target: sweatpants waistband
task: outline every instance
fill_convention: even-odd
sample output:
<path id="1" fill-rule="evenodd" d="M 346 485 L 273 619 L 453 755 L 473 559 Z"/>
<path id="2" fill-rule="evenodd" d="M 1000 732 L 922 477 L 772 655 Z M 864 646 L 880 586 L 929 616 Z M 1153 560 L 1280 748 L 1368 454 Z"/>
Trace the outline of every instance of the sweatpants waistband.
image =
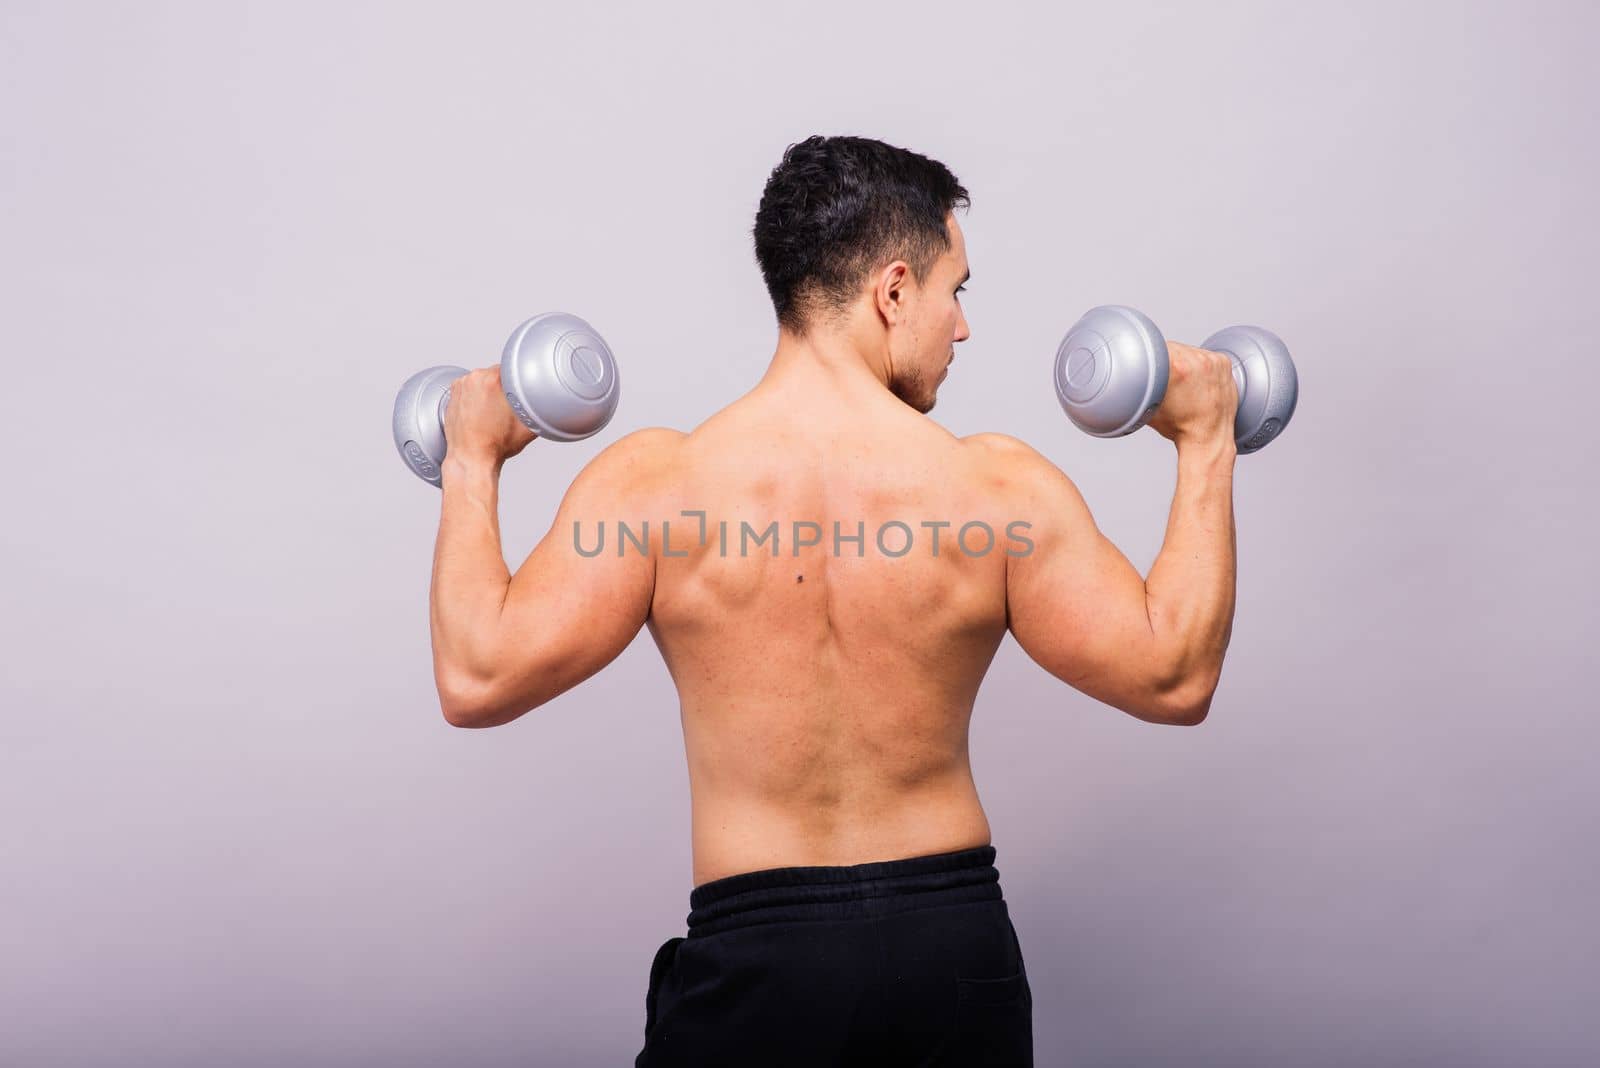
<path id="1" fill-rule="evenodd" d="M 867 918 L 917 909 L 1002 899 L 993 844 L 954 852 L 844 866 L 781 867 L 743 873 L 708 882 L 691 890 L 687 937 L 698 937 L 755 924 L 809 920 L 842 920 Z"/>

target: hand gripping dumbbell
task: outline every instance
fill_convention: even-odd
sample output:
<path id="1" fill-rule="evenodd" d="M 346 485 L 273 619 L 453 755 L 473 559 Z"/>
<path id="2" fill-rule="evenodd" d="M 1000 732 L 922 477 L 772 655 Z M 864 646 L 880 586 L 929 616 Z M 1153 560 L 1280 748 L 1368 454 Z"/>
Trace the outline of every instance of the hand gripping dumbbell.
<path id="1" fill-rule="evenodd" d="M 568 313 L 549 312 L 528 319 L 515 329 L 503 350 L 499 374 L 507 399 L 522 424 L 543 438 L 567 442 L 583 439 L 600 431 L 612 418 L 620 396 L 620 384 L 614 356 L 595 330 L 584 320 Z M 393 409 L 393 436 L 401 457 L 416 475 L 436 486 L 441 485 L 441 464 L 447 449 L 442 423 L 453 381 L 469 372 L 460 366 L 441 365 L 413 374 L 400 388 Z"/>
<path id="2" fill-rule="evenodd" d="M 1118 305 L 1102 305 L 1091 309 L 1068 331 L 1055 354 L 1054 381 L 1059 401 L 1072 423 L 1098 438 L 1127 435 L 1143 426 L 1161 405 L 1169 380 L 1168 344 L 1154 322 L 1134 308 Z M 1197 347 L 1229 356 L 1239 397 L 1234 429 L 1239 454 L 1255 452 L 1279 435 L 1291 420 L 1297 401 L 1297 375 L 1285 344 L 1273 333 L 1257 326 L 1235 325 L 1216 332 Z"/>

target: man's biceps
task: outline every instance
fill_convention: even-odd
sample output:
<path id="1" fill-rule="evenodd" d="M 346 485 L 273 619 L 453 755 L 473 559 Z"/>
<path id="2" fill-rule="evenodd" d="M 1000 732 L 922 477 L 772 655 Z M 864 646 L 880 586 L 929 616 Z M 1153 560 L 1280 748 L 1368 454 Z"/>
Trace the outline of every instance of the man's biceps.
<path id="1" fill-rule="evenodd" d="M 1138 639 L 1148 632 L 1148 618 L 1144 598 L 1144 584 L 1136 569 L 1114 544 L 1095 531 L 1092 542 L 1074 548 L 1064 547 L 1031 568 L 1019 568 L 1008 595 L 1017 638 L 1042 647 L 1046 655 L 1070 655 L 1082 649 L 1086 640 L 1109 639 L 1113 644 Z"/>
<path id="2" fill-rule="evenodd" d="M 1053 540 L 1043 552 L 1017 566 L 1015 571 L 1046 596 L 1053 596 L 1066 604 L 1080 605 L 1087 601 L 1089 610 L 1095 610 L 1097 602 L 1120 597 L 1124 600 L 1135 586 L 1142 591 L 1143 579 L 1126 555 L 1097 529 L 1091 525 L 1081 530 L 1077 536 Z"/>
<path id="3" fill-rule="evenodd" d="M 618 656 L 635 639 L 647 618 L 650 599 L 650 577 L 640 571 L 639 561 L 597 558 L 590 560 L 565 560 L 562 567 L 538 572 L 537 580 L 512 589 L 505 611 L 507 639 L 530 668 L 561 691 L 592 675 Z"/>
<path id="4" fill-rule="evenodd" d="M 608 552 L 587 556 L 578 553 L 570 546 L 540 545 L 513 577 L 507 604 L 521 616 L 566 626 L 578 616 L 592 620 L 613 616 L 625 618 L 641 613 L 641 605 L 647 607 L 652 581 L 650 560 L 631 553 L 621 556 Z"/>

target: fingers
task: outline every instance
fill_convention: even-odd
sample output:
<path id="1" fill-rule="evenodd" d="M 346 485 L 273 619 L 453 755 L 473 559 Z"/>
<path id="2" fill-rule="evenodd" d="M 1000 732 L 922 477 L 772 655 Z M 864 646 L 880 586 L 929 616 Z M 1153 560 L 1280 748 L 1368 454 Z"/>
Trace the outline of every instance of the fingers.
<path id="1" fill-rule="evenodd" d="M 506 447 L 505 456 L 514 455 L 537 437 L 512 411 L 502 384 L 500 364 L 474 370 L 468 374 L 473 380 L 472 387 L 489 411 L 493 411 L 504 418 L 500 423 L 502 439 Z"/>
<path id="2" fill-rule="evenodd" d="M 1194 374 L 1204 374 L 1220 371 L 1231 376 L 1231 359 L 1224 353 L 1199 348 L 1168 341 L 1170 371 L 1187 376 Z"/>
<path id="3" fill-rule="evenodd" d="M 503 392 L 500 382 L 500 367 L 496 365 L 492 367 L 474 369 L 452 383 L 450 391 L 453 399 L 458 399 L 470 393 L 475 396 L 487 397 L 491 396 L 500 397 Z"/>
<path id="4" fill-rule="evenodd" d="M 1208 383 L 1223 391 L 1233 392 L 1237 389 L 1233 376 L 1233 364 L 1231 358 L 1225 353 L 1208 350 L 1169 341 L 1169 379 L 1179 382 L 1195 381 Z"/>

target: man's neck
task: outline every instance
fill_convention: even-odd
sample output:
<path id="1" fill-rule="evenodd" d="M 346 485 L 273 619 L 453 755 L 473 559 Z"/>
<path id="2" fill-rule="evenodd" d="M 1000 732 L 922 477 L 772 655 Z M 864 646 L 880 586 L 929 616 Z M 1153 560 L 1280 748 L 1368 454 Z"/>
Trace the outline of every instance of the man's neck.
<path id="1" fill-rule="evenodd" d="M 846 392 L 886 392 L 890 373 L 888 354 L 880 344 L 873 344 L 849 331 L 815 329 L 803 337 L 782 329 L 776 351 L 761 382 L 762 386 L 775 389 L 834 389 Z"/>

